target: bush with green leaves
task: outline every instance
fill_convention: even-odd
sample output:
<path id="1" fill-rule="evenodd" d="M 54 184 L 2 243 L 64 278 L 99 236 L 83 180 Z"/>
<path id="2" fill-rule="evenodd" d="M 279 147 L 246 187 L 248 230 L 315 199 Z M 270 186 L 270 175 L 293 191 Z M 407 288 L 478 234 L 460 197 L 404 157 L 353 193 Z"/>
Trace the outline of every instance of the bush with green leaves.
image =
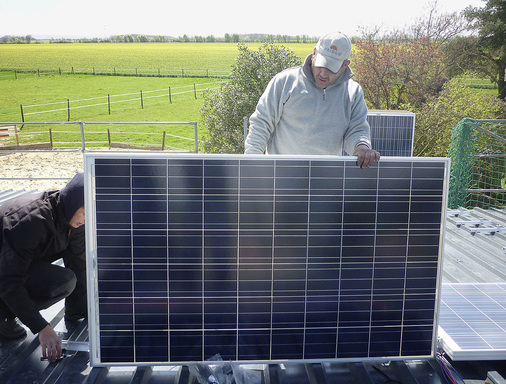
<path id="1" fill-rule="evenodd" d="M 416 109 L 416 120 L 414 144 L 414 156 L 446 157 L 451 140 L 452 131 L 463 118 L 481 119 L 498 119 L 506 117 L 506 103 L 494 96 L 481 93 L 469 87 L 464 76 L 460 76 L 452 79 L 444 84 L 442 91 L 438 95 L 431 98 L 420 108 Z"/>
<path id="2" fill-rule="evenodd" d="M 259 99 L 272 77 L 284 69 L 301 65 L 301 59 L 294 54 L 292 50 L 281 45 L 276 45 L 269 43 L 264 43 L 256 51 L 252 51 L 244 44 L 238 44 L 239 54 L 232 68 L 230 81 L 217 91 L 205 91 L 204 96 L 204 104 L 200 111 L 207 131 L 202 147 L 206 153 L 244 153 L 244 128 L 243 119 L 250 116 L 254 111 Z"/>

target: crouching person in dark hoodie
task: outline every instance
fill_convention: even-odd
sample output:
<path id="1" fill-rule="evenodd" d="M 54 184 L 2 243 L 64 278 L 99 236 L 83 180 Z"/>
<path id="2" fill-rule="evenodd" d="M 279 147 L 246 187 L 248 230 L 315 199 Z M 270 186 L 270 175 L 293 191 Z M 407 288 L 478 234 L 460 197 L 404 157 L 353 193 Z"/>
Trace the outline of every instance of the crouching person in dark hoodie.
<path id="1" fill-rule="evenodd" d="M 0 206 L 0 336 L 12 339 L 26 336 L 26 330 L 17 322 L 16 317 L 39 337 L 43 358 L 54 361 L 62 356 L 61 340 L 39 311 L 48 307 L 65 298 L 65 320 L 70 321 L 86 317 L 86 280 L 84 194 L 84 175 L 80 173 L 75 175 L 67 185 L 59 191 L 40 192 L 19 197 L 6 202 Z M 52 263 L 59 259 L 63 259 L 65 268 Z"/>

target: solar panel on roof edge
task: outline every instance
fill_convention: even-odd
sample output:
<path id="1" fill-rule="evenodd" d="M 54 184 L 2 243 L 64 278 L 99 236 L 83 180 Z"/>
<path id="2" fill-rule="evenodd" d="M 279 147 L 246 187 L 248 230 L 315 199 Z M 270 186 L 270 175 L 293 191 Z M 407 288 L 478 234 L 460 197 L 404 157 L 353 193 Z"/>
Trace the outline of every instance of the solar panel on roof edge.
<path id="1" fill-rule="evenodd" d="M 453 284 L 447 283 L 442 286 L 440 315 L 438 333 L 442 347 L 452 360 L 456 361 L 477 360 L 506 360 L 506 301 L 504 293 L 506 292 L 506 283 L 459 283 Z"/>
<path id="2" fill-rule="evenodd" d="M 87 243 L 90 266 L 90 320 L 90 338 L 93 365 L 116 365 L 165 364 L 204 360 L 217 353 L 233 361 L 389 359 L 432 356 L 434 347 L 435 312 L 439 272 L 440 234 L 446 197 L 447 159 L 385 159 L 367 171 L 356 168 L 353 157 L 295 157 L 204 155 L 86 154 L 87 190 L 87 218 Z M 424 239 L 431 230 L 434 234 L 428 244 Z M 405 186 L 401 183 L 407 176 L 410 181 Z M 424 207 L 430 207 L 431 214 L 424 213 Z"/>

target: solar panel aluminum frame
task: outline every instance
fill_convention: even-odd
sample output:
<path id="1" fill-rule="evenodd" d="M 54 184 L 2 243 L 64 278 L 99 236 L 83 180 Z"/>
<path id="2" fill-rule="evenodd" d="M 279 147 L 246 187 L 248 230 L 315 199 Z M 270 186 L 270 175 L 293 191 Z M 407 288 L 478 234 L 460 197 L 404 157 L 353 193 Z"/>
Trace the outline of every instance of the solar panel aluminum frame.
<path id="1" fill-rule="evenodd" d="M 85 194 L 86 216 L 86 238 L 88 281 L 88 306 L 90 353 L 90 365 L 95 366 L 122 366 L 169 365 L 189 363 L 197 361 L 205 363 L 208 357 L 203 354 L 201 359 L 194 359 L 171 361 L 104 361 L 103 355 L 101 351 L 101 331 L 99 297 L 99 280 L 97 253 L 97 216 L 96 163 L 105 160 L 127 160 L 133 162 L 144 159 L 154 160 L 181 159 L 188 160 L 197 159 L 205 162 L 210 160 L 237 161 L 301 161 L 328 162 L 343 162 L 345 169 L 360 169 L 355 166 L 356 158 L 344 156 L 275 156 L 253 155 L 192 155 L 180 154 L 176 155 L 157 153 L 85 153 Z M 426 327 L 431 334 L 430 351 L 421 356 L 416 354 L 410 355 L 395 355 L 361 356 L 322 358 L 285 358 L 239 359 L 223 359 L 246 363 L 298 362 L 315 363 L 341 361 L 384 361 L 414 359 L 429 359 L 435 356 L 437 344 L 437 316 L 439 308 L 439 295 L 441 280 L 441 259 L 443 250 L 444 226 L 449 175 L 449 159 L 435 158 L 421 158 L 389 157 L 383 158 L 368 170 L 359 170 L 365 172 L 377 172 L 380 167 L 395 163 L 409 164 L 413 167 L 420 163 L 439 166 L 444 169 L 441 191 L 436 192 L 441 196 L 441 207 L 440 220 L 437 224 L 437 271 L 435 275 L 435 285 L 433 305 L 433 315 Z M 401 316 L 406 316 L 403 307 Z M 409 198 L 411 202 L 411 186 Z M 406 295 L 404 291 L 400 294 Z M 317 349 L 318 345 L 312 347 Z M 409 216 L 410 212 L 405 213 Z"/>

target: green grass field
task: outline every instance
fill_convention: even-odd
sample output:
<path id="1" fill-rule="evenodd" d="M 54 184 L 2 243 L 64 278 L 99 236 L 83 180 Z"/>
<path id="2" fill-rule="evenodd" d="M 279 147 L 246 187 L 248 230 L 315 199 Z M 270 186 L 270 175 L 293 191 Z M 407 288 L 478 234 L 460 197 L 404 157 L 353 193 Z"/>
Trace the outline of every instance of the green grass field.
<path id="1" fill-rule="evenodd" d="M 222 70 L 227 71 L 236 51 L 236 46 L 229 44 L 182 44 L 175 43 L 121 44 L 103 43 L 105 44 L 45 44 L 15 45 L 3 45 L 0 50 L 0 61 L 2 69 L 56 69 L 61 68 L 65 70 L 72 68 L 85 70 L 114 68 L 121 69 L 130 69 L 134 68 L 147 69 L 179 69 L 184 68 L 190 70 L 201 69 Z"/>
<path id="2" fill-rule="evenodd" d="M 197 121 L 201 138 L 205 131 L 201 123 L 199 110 L 203 104 L 202 90 L 221 86 L 220 81 L 213 79 L 171 78 L 74 75 L 62 75 L 32 76 L 0 81 L 0 91 L 4 96 L 1 101 L 0 122 L 21 122 L 21 103 L 23 107 L 25 122 L 68 122 L 70 105 L 70 121 L 101 122 L 186 122 Z M 86 141 L 103 143 L 97 146 L 104 146 L 107 139 L 107 127 L 115 131 L 114 141 L 143 143 L 147 145 L 161 145 L 162 130 L 170 127 L 150 126 L 135 126 L 135 135 L 119 134 L 123 132 L 132 132 L 132 126 L 123 127 L 102 125 L 88 127 L 99 134 L 86 134 Z M 31 142 L 40 142 L 48 139 L 48 128 L 53 128 L 53 141 L 63 143 L 59 146 L 73 146 L 68 142 L 75 142 L 75 146 L 81 146 L 81 141 L 78 126 L 69 126 L 25 125 L 22 130 L 22 137 Z M 194 138 L 193 126 L 171 126 L 170 130 L 177 136 Z M 184 149 L 193 149 L 194 144 L 186 141 Z M 156 137 L 147 135 L 137 135 L 142 132 L 157 133 Z M 63 135 L 64 130 L 74 133 Z M 141 89 L 143 94 L 142 105 L 140 94 Z M 171 95 L 169 100 L 169 86 Z"/>
<path id="3" fill-rule="evenodd" d="M 197 121 L 200 139 L 205 133 L 199 111 L 203 104 L 202 91 L 208 88 L 219 88 L 226 79 L 199 77 L 161 77 L 113 76 L 74 74 L 69 72 L 107 73 L 120 72 L 133 74 L 137 71 L 155 75 L 159 72 L 181 74 L 204 73 L 228 75 L 238 53 L 237 45 L 224 43 L 208 44 L 189 43 L 99 44 L 63 44 L 0 45 L 0 122 L 22 122 L 21 104 L 26 122 L 184 122 Z M 154 135 L 131 135 L 132 126 L 108 127 L 115 130 L 114 140 L 159 145 L 164 127 L 156 126 L 135 126 L 136 133 L 154 133 Z M 59 146 L 81 145 L 79 132 L 75 126 L 52 127 L 53 141 L 60 142 Z M 24 125 L 22 138 L 31 142 L 47 141 L 49 126 Z M 107 125 L 89 127 L 92 132 L 86 135 L 86 141 L 107 143 Z M 298 56 L 304 57 L 313 50 L 311 44 L 287 44 Z M 172 133 L 178 136 L 193 138 L 193 126 L 175 126 L 170 128 Z M 179 145 L 192 149 L 194 144 L 183 139 L 171 138 Z M 261 44 L 247 44 L 251 50 L 256 50 Z M 169 98 L 169 86 L 171 94 L 171 102 Z M 141 90 L 143 97 L 141 106 Z"/>
<path id="4" fill-rule="evenodd" d="M 95 73 L 125 73 L 176 74 L 209 73 L 213 75 L 228 75 L 238 53 L 236 44 L 195 44 L 190 43 L 147 44 L 54 44 L 0 45 L 0 122 L 42 122 L 186 122 L 197 121 L 200 140 L 205 133 L 199 111 L 203 104 L 202 91 L 208 88 L 219 88 L 225 79 L 198 77 L 163 77 L 109 76 L 70 74 L 72 70 L 76 73 L 82 72 Z M 194 142 L 183 138 L 194 139 L 194 130 L 192 125 L 165 126 L 153 125 L 124 126 L 112 125 L 87 125 L 85 129 L 87 146 L 108 146 L 108 130 L 112 141 L 140 145 L 161 145 L 163 132 L 167 130 L 166 147 L 173 146 L 190 150 L 194 149 Z M 21 143 L 33 143 L 48 142 L 50 129 L 55 147 L 81 146 L 79 125 L 60 125 L 24 125 L 19 138 Z M 302 58 L 311 51 L 312 45 L 293 44 L 289 47 Z M 4 144 L 14 144 L 14 138 L 2 139 Z M 258 43 L 247 46 L 254 51 L 259 47 Z"/>
<path id="5" fill-rule="evenodd" d="M 0 121 L 21 121 L 21 105 L 23 105 L 25 121 L 68 121 L 67 100 L 69 100 L 71 108 L 71 121 L 131 121 L 135 119 L 142 121 L 160 121 L 168 119 L 181 121 L 181 119 L 195 121 L 197 116 L 188 111 L 197 109 L 202 100 L 201 93 L 205 88 L 219 88 L 221 84 L 219 79 L 193 78 L 166 78 L 77 75 L 50 75 L 40 76 L 28 75 L 16 79 L 0 79 L 0 91 L 3 95 L 0 110 Z M 143 109 L 141 108 L 140 91 L 143 90 Z M 108 94 L 111 102 L 111 114 L 109 114 Z M 197 100 L 195 100 L 194 83 L 197 90 Z M 169 99 L 169 88 L 170 86 L 172 105 Z"/>
<path id="6" fill-rule="evenodd" d="M 73 75 L 55 75 L 37 76 L 31 75 L 16 79 L 0 79 L 0 91 L 3 95 L 0 110 L 0 122 L 22 122 L 21 107 L 23 104 L 24 122 L 68 122 L 70 105 L 70 121 L 103 122 L 184 122 L 197 121 L 201 137 L 205 131 L 201 123 L 199 110 L 203 102 L 202 93 L 203 89 L 221 87 L 220 81 L 216 79 L 194 78 L 170 78 Z M 48 125 L 39 126 L 25 125 L 22 131 L 22 137 L 31 142 L 39 142 L 47 139 Z M 78 127 L 65 126 L 51 129 L 60 134 L 53 134 L 53 141 L 64 142 L 64 146 L 73 146 L 66 143 L 75 142 L 77 147 L 81 145 L 79 132 L 74 132 L 71 136 L 61 134 L 62 130 L 72 130 Z M 159 132 L 158 137 L 136 135 L 134 142 L 161 143 L 161 126 L 138 126 L 136 132 Z M 85 140 L 107 142 L 107 126 L 92 126 L 94 131 L 101 131 L 100 135 L 91 134 L 86 136 Z M 176 126 L 171 128 L 177 136 L 194 137 L 193 126 Z M 131 132 L 132 126 L 120 128 L 115 126 L 112 128 L 118 133 L 122 131 Z M 124 135 L 115 135 L 115 141 L 127 141 Z M 191 142 L 184 147 L 194 147 Z M 140 93 L 141 89 L 143 94 L 142 105 Z M 35 132 L 44 132 L 35 136 Z M 171 95 L 169 100 L 169 86 Z"/>
<path id="7" fill-rule="evenodd" d="M 0 45 L 0 70 L 56 70 L 60 68 L 64 71 L 76 70 L 97 71 L 102 70 L 111 71 L 112 69 L 123 70 L 171 70 L 178 74 L 183 69 L 189 71 L 202 71 L 206 70 L 224 74 L 228 73 L 238 54 L 237 45 L 232 43 L 136 43 L 126 44 L 104 43 L 73 43 L 71 44 L 8 44 Z M 311 52 L 313 46 L 309 44 L 287 44 L 297 55 L 304 57 Z M 261 44 L 256 43 L 247 45 L 252 50 L 256 50 Z"/>

